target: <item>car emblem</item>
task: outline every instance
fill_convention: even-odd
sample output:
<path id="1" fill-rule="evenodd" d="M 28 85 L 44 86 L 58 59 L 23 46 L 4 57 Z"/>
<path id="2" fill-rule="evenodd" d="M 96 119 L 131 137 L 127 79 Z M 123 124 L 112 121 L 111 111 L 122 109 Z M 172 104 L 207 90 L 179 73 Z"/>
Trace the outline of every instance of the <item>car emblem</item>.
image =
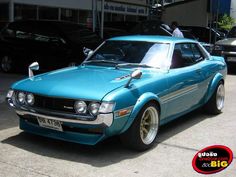
<path id="1" fill-rule="evenodd" d="M 69 110 L 75 109 L 73 107 L 63 106 L 64 109 L 71 109 Z"/>

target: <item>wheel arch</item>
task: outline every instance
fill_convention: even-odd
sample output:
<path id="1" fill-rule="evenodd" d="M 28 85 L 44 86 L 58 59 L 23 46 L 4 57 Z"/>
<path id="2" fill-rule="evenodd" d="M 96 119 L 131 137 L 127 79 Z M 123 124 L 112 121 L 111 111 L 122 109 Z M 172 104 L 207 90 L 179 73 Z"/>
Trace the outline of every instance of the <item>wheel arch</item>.
<path id="1" fill-rule="evenodd" d="M 208 90 L 207 93 L 205 100 L 205 103 L 207 103 L 207 101 L 211 98 L 215 91 L 215 89 L 216 89 L 219 82 L 223 82 L 224 85 L 225 81 L 224 77 L 221 73 L 217 73 L 213 78 L 209 84 Z"/>
<path id="2" fill-rule="evenodd" d="M 121 134 L 122 133 L 125 132 L 132 124 L 136 118 L 139 113 L 146 104 L 152 102 L 156 104 L 158 108 L 159 116 L 160 118 L 161 110 L 160 98 L 158 96 L 153 93 L 149 92 L 142 94 L 137 100 L 135 105 L 134 106 L 134 107 L 127 121 L 127 122 L 122 130 Z"/>

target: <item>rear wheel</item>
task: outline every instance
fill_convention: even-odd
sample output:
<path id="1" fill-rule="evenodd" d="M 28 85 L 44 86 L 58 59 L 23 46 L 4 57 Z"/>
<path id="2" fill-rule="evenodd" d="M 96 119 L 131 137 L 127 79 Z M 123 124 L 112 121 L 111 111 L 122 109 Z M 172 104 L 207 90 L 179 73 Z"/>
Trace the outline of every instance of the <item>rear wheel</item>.
<path id="1" fill-rule="evenodd" d="M 225 90 L 224 85 L 222 81 L 221 80 L 218 84 L 216 89 L 214 93 L 208 102 L 206 103 L 205 108 L 206 111 L 211 114 L 217 114 L 221 113 L 224 107 L 225 94 Z"/>
<path id="2" fill-rule="evenodd" d="M 4 55 L 1 59 L 1 69 L 2 71 L 7 73 L 13 71 L 14 64 L 13 61 L 12 57 L 11 57 L 8 55 Z"/>
<path id="3" fill-rule="evenodd" d="M 121 135 L 121 140 L 124 144 L 124 145 L 136 150 L 141 151 L 148 149 L 152 147 L 156 140 L 159 127 L 159 110 L 156 104 L 154 103 L 147 103 L 142 109 L 136 118 L 131 126 L 125 133 Z"/>

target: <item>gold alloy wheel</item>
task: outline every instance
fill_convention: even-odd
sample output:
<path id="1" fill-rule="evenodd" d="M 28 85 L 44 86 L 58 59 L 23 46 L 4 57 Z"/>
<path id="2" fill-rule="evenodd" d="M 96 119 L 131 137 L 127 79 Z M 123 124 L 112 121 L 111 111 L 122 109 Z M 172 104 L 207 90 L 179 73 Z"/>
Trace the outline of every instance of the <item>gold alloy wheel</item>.
<path id="1" fill-rule="evenodd" d="M 148 107 L 144 112 L 141 119 L 140 126 L 140 136 L 143 143 L 147 145 L 152 143 L 154 140 L 157 134 L 158 130 L 159 120 L 158 113 L 156 108 L 151 106 L 152 107 Z"/>

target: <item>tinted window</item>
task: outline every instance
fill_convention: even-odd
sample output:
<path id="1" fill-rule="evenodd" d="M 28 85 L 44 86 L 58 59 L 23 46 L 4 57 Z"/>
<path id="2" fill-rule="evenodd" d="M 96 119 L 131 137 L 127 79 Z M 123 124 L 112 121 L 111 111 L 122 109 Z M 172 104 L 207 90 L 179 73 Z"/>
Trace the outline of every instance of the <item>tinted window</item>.
<path id="1" fill-rule="evenodd" d="M 30 23 L 25 22 L 19 23 L 15 22 L 17 23 L 10 23 L 7 28 L 4 29 L 2 33 L 4 37 L 11 38 L 27 39 L 31 39 L 32 35 L 31 37 L 32 31 L 32 24 Z"/>
<path id="2" fill-rule="evenodd" d="M 9 11 L 9 7 L 8 3 L 4 3 L 2 4 L 1 2 L 0 7 L 0 20 L 1 22 L 8 21 Z"/>
<path id="3" fill-rule="evenodd" d="M 63 24 L 58 26 L 60 27 L 60 28 L 67 37 L 70 40 L 76 42 L 87 42 L 93 40 L 97 40 L 98 38 L 98 36 L 90 30 L 85 27 L 81 25 L 71 24 Z"/>
<path id="4" fill-rule="evenodd" d="M 172 61 L 171 68 L 179 68 L 189 66 L 194 64 L 203 60 L 203 56 L 200 51 L 200 50 L 197 45 L 198 44 L 188 43 L 184 43 L 180 44 L 176 44 L 175 47 L 172 58 Z"/>
<path id="5" fill-rule="evenodd" d="M 39 22 L 37 23 L 35 23 L 35 28 L 33 32 L 32 38 L 37 41 L 44 42 L 61 42 L 59 35 L 58 30 L 56 30 L 54 26 L 49 23 Z"/>
<path id="6" fill-rule="evenodd" d="M 202 61 L 204 59 L 203 55 L 200 50 L 197 44 L 191 44 L 192 49 L 193 53 L 193 58 L 192 58 L 195 64 L 196 63 Z"/>

